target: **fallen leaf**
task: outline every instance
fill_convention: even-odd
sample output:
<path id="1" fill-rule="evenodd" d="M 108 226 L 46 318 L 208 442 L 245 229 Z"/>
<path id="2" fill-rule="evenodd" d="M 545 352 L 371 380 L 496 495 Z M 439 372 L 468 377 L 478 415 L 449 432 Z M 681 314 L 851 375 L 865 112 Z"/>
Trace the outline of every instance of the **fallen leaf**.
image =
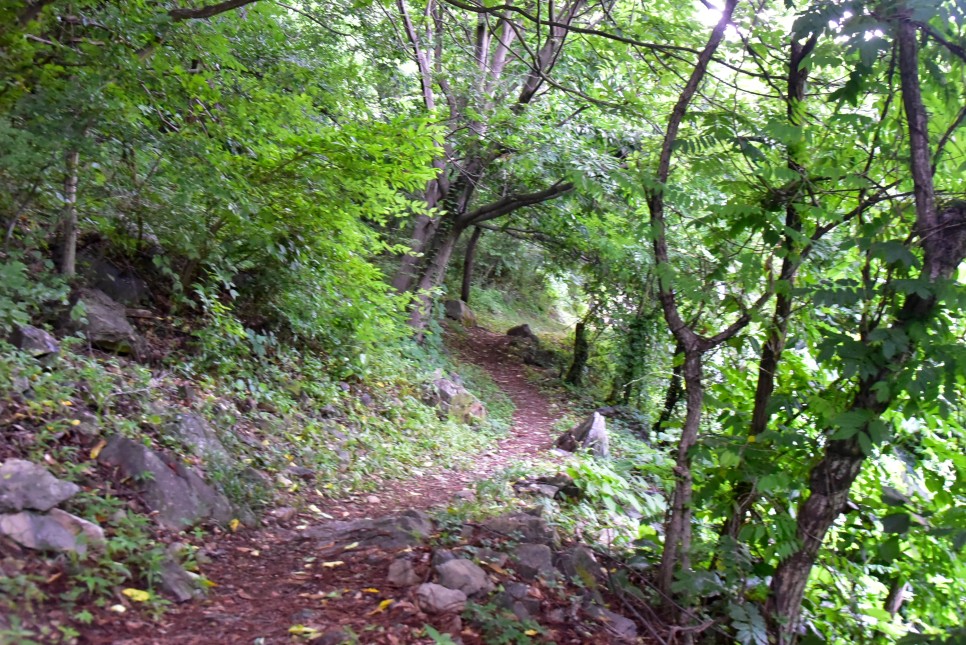
<path id="1" fill-rule="evenodd" d="M 373 588 L 369 587 L 371 588 L 366 588 L 362 589 L 363 592 L 372 594 L 376 594 L 380 593 L 380 590 L 376 588 Z"/>
<path id="2" fill-rule="evenodd" d="M 302 625 L 294 625 L 289 628 L 288 632 L 291 634 L 296 635 L 313 637 L 319 634 L 319 630 L 315 628 Z"/>
<path id="3" fill-rule="evenodd" d="M 236 595 L 246 600 L 252 601 L 257 599 L 243 590 L 238 590 Z"/>
<path id="4" fill-rule="evenodd" d="M 229 522 L 229 526 L 232 532 L 236 532 L 240 525 L 240 520 L 236 518 L 234 518 Z"/>
<path id="5" fill-rule="evenodd" d="M 356 549 L 360 546 L 358 542 L 354 542 L 342 548 L 344 549 L 342 550 L 347 551 Z"/>
<path id="6" fill-rule="evenodd" d="M 322 565 L 323 567 L 328 568 L 333 568 L 344 565 L 344 561 L 336 560 L 337 561 L 323 562 Z"/>
<path id="7" fill-rule="evenodd" d="M 126 612 L 127 608 L 123 605 L 119 604 L 115 604 L 110 607 L 109 610 L 115 613 L 122 614 Z"/>
<path id="8" fill-rule="evenodd" d="M 381 601 L 377 607 L 367 615 L 371 616 L 383 612 L 395 602 L 393 599 L 386 599 Z"/>
<path id="9" fill-rule="evenodd" d="M 525 635 L 530 636 L 535 636 L 539 634 L 540 633 L 536 630 L 532 629 L 529 629 L 524 632 Z"/>
<path id="10" fill-rule="evenodd" d="M 124 588 L 121 593 L 135 602 L 145 602 L 151 599 L 152 596 L 150 592 L 133 588 Z"/>

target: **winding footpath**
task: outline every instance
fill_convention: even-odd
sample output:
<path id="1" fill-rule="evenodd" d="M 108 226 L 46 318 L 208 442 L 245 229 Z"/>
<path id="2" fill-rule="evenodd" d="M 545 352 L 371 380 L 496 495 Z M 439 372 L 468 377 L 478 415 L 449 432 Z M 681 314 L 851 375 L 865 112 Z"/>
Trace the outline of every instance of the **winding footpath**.
<path id="1" fill-rule="evenodd" d="M 313 643 L 341 643 L 345 633 L 356 634 L 360 643 L 400 644 L 433 641 L 415 636 L 426 622 L 386 579 L 391 554 L 361 548 L 355 552 L 327 553 L 316 541 L 302 537 L 304 526 L 319 526 L 318 515 L 305 514 L 288 523 L 296 528 L 280 526 L 217 537 L 217 549 L 210 553 L 211 562 L 202 567 L 205 576 L 214 583 L 206 599 L 171 608 L 158 624 L 137 616 L 120 615 L 105 624 L 93 625 L 80 641 L 94 644 L 145 645 L 151 643 L 212 644 L 231 643 L 292 643 L 301 625 L 314 626 L 300 635 Z M 423 510 L 444 505 L 457 493 L 511 465 L 541 455 L 549 457 L 552 426 L 562 411 L 525 378 L 525 370 L 517 358 L 508 355 L 508 338 L 477 327 L 455 342 L 460 357 L 485 369 L 516 405 L 511 432 L 493 448 L 478 455 L 471 470 L 436 470 L 405 481 L 387 481 L 378 495 L 363 495 L 326 504 L 321 510 L 337 520 L 384 517 L 412 509 Z"/>

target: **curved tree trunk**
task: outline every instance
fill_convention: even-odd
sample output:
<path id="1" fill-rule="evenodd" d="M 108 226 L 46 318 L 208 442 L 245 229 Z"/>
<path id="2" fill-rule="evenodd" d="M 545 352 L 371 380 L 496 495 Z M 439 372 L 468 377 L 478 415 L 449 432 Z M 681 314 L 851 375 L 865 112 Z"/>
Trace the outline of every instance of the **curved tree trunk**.
<path id="1" fill-rule="evenodd" d="M 461 291 L 461 299 L 465 304 L 470 304 L 471 286 L 478 242 L 482 235 L 484 229 L 476 226 L 468 242 L 464 258 Z"/>
<path id="2" fill-rule="evenodd" d="M 683 371 L 684 365 L 683 361 L 684 351 L 684 347 L 679 341 L 675 347 L 672 359 L 673 366 L 671 376 L 665 396 L 665 400 L 661 415 L 654 423 L 652 427 L 652 433 L 656 433 L 660 432 L 671 418 L 684 391 L 683 384 Z"/>

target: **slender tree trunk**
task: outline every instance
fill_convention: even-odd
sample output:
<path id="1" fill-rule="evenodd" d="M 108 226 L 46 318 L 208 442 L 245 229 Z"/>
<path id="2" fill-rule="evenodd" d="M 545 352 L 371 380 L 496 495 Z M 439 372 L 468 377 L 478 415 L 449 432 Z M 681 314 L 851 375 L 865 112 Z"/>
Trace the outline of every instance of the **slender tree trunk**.
<path id="1" fill-rule="evenodd" d="M 675 347 L 672 359 L 673 366 L 671 376 L 665 396 L 665 400 L 661 415 L 654 423 L 652 427 L 652 433 L 660 433 L 671 418 L 684 390 L 682 381 L 684 364 L 682 359 L 684 355 L 684 347 L 679 341 Z"/>
<path id="2" fill-rule="evenodd" d="M 482 235 L 484 229 L 480 227 L 475 227 L 471 236 L 468 242 L 464 258 L 461 291 L 461 299 L 464 303 L 469 304 L 471 291 L 471 286 L 478 243 Z"/>
<path id="3" fill-rule="evenodd" d="M 77 201 L 79 162 L 79 150 L 70 150 L 66 156 L 66 173 L 64 191 L 65 203 L 61 221 L 59 247 L 60 245 L 60 270 L 61 274 L 67 277 L 73 277 L 76 273 L 76 253 L 78 232 L 77 211 Z"/>
<path id="4" fill-rule="evenodd" d="M 703 405 L 704 391 L 702 379 L 703 374 L 703 350 L 696 346 L 686 348 L 683 369 L 687 407 L 684 425 L 678 447 L 674 471 L 676 478 L 675 488 L 671 500 L 670 517 L 665 530 L 665 542 L 657 582 L 659 590 L 670 597 L 675 574 L 678 569 L 686 573 L 690 568 L 691 524 L 691 508 L 693 489 L 690 451 L 697 442 Z"/>
<path id="5" fill-rule="evenodd" d="M 823 458 L 812 470 L 809 483 L 810 495 L 800 506 L 797 516 L 797 537 L 801 547 L 780 563 L 773 576 L 767 606 L 773 640 L 781 645 L 796 641 L 803 596 L 810 572 L 827 532 L 848 501 L 850 488 L 860 471 L 865 458 L 857 434 L 847 439 L 827 441 Z M 909 131 L 911 173 L 913 178 L 916 207 L 916 230 L 924 252 L 921 279 L 933 287 L 950 277 L 966 257 L 966 209 L 953 208 L 941 214 L 937 211 L 928 136 L 928 121 L 920 90 L 917 35 L 915 25 L 901 14 L 896 25 L 902 95 Z M 911 326 L 920 326 L 937 309 L 938 299 L 935 288 L 925 296 L 915 293 L 908 295 L 892 326 L 901 336 L 908 339 L 905 349 L 887 360 L 878 348 L 882 367 L 877 373 L 861 380 L 848 411 L 864 412 L 869 420 L 858 432 L 867 432 L 871 420 L 876 420 L 891 404 L 894 394 L 884 397 L 877 396 L 877 385 L 895 380 L 896 373 L 905 368 L 915 349 L 915 334 L 908 333 Z"/>
<path id="6" fill-rule="evenodd" d="M 786 206 L 785 226 L 788 231 L 783 241 L 783 255 L 779 278 L 783 288 L 778 291 L 775 307 L 766 341 L 759 361 L 758 376 L 748 436 L 757 436 L 766 430 L 769 420 L 769 408 L 775 388 L 776 376 L 785 344 L 788 325 L 794 301 L 792 293 L 801 259 L 801 248 L 796 240 L 802 230 L 802 221 L 793 198 Z M 789 125 L 800 126 L 808 69 L 802 67 L 802 63 L 817 43 L 817 35 L 813 35 L 803 44 L 793 40 L 790 45 L 789 71 L 787 79 L 786 112 Z M 742 481 L 737 484 L 733 496 L 733 511 L 722 529 L 722 534 L 736 540 L 748 512 L 757 497 L 752 481 Z M 803 152 L 800 143 L 788 146 L 786 153 L 788 170 L 804 175 L 800 160 Z"/>
<path id="7" fill-rule="evenodd" d="M 589 357 L 589 343 L 586 330 L 586 322 L 582 320 L 576 323 L 572 363 L 565 378 L 565 382 L 575 386 L 581 386 L 583 374 Z"/>

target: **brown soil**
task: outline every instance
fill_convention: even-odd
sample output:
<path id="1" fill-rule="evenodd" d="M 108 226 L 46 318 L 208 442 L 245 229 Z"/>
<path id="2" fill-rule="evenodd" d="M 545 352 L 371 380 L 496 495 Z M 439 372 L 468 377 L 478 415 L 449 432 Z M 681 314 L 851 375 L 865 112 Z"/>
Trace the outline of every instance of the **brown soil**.
<path id="1" fill-rule="evenodd" d="M 211 563 L 202 567 L 206 577 L 216 584 L 204 600 L 174 607 L 157 624 L 138 615 L 134 608 L 120 615 L 104 614 L 82 635 L 82 642 L 142 644 L 153 643 L 290 643 L 301 638 L 326 643 L 319 635 L 348 626 L 363 643 L 429 643 L 433 640 L 419 636 L 425 623 L 435 624 L 438 629 L 460 635 L 467 644 L 486 642 L 480 634 L 459 625 L 457 616 L 430 619 L 415 608 L 405 589 L 395 588 L 386 581 L 387 568 L 394 554 L 372 549 L 327 554 L 315 541 L 300 539 L 298 531 L 290 527 L 276 527 L 218 537 Z M 507 337 L 476 328 L 451 343 L 463 358 L 486 369 L 516 405 L 512 430 L 494 449 L 479 455 L 471 471 L 438 470 L 404 481 L 386 481 L 379 494 L 332 502 L 320 510 L 337 519 L 386 516 L 410 509 L 427 509 L 445 504 L 459 491 L 509 465 L 547 451 L 551 445 L 551 428 L 560 411 L 527 379 L 521 362 L 508 354 Z M 534 642 L 580 643 L 609 642 L 560 624 L 547 626 L 548 632 Z M 416 548 L 417 571 L 429 578 L 429 548 Z M 311 626 L 315 631 L 301 637 L 289 633 L 293 625 Z M 318 524 L 318 516 L 304 515 L 289 524 Z M 394 600 L 381 610 L 383 600 Z M 327 567 L 334 560 L 343 564 Z"/>

